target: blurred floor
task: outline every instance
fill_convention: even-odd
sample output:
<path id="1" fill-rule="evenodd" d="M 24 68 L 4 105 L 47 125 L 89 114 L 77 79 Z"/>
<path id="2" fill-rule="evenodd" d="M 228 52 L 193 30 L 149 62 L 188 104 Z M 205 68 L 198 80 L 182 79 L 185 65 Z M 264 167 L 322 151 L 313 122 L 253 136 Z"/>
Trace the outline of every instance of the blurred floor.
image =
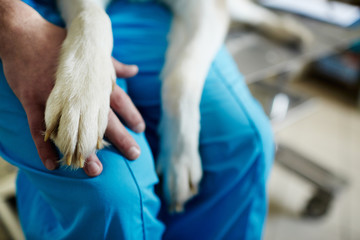
<path id="1" fill-rule="evenodd" d="M 327 215 L 318 219 L 301 218 L 301 213 L 314 190 L 313 186 L 298 177 L 280 166 L 275 164 L 270 180 L 269 187 L 270 202 L 269 215 L 264 240 L 320 240 L 324 239 L 331 240 L 360 240 L 360 229 L 357 225 L 360 221 L 360 176 L 359 172 L 360 166 L 360 111 L 355 107 L 353 99 L 349 99 L 348 95 L 332 87 L 328 87 L 321 83 L 307 79 L 290 84 L 299 91 L 309 93 L 318 98 L 316 110 L 311 115 L 280 130 L 276 135 L 277 140 L 289 146 L 330 170 L 345 176 L 350 184 L 335 198 Z"/>
<path id="2" fill-rule="evenodd" d="M 0 157 L 0 211 L 4 211 L 5 212 L 0 212 L 0 240 L 10 240 L 12 239 L 4 224 L 5 220 L 8 224 L 12 224 L 9 222 L 9 218 L 7 219 L 2 219 L 2 216 L 3 217 L 7 218 L 8 214 L 8 212 L 4 210 L 8 210 L 10 206 L 13 206 L 10 201 L 11 201 L 11 197 L 14 196 L 15 189 L 14 188 L 14 184 L 13 184 L 15 180 L 16 168 L 12 166 L 6 162 Z M 11 211 L 13 211 L 13 208 L 11 208 Z M 12 218 L 10 217 L 10 219 L 14 219 Z M 14 214 L 11 215 L 14 216 Z M 6 209 L 3 208 L 5 207 Z M 17 232 L 17 227 L 16 230 Z"/>
<path id="3" fill-rule="evenodd" d="M 3 225 L 1 221 L 0 222 L 0 239 L 3 240 L 12 240 L 12 239 L 9 235 L 6 229 Z"/>

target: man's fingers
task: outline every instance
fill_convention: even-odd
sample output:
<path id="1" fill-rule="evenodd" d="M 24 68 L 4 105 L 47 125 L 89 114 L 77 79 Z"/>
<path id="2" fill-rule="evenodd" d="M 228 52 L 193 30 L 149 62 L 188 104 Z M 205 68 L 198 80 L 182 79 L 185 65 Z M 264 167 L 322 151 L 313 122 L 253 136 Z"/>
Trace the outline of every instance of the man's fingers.
<path id="1" fill-rule="evenodd" d="M 59 157 L 56 151 L 55 147 L 50 141 L 44 142 L 44 138 L 43 133 L 45 131 L 44 118 L 44 110 L 36 108 L 32 108 L 30 112 L 29 110 L 27 115 L 29 123 L 30 131 L 35 144 L 39 155 L 43 163 L 48 170 L 55 170 L 58 166 L 58 161 Z"/>
<path id="2" fill-rule="evenodd" d="M 110 110 L 109 115 L 108 125 L 106 130 L 105 135 L 109 140 L 126 158 L 130 160 L 134 160 L 138 158 L 140 155 L 140 149 L 136 142 L 132 137 L 127 130 L 122 124 L 118 118 L 112 110 Z"/>
<path id="3" fill-rule="evenodd" d="M 121 63 L 115 59 L 113 57 L 112 59 L 116 74 L 117 77 L 122 78 L 129 78 L 135 76 L 138 72 L 138 67 L 135 65 L 128 65 Z"/>
<path id="4" fill-rule="evenodd" d="M 48 170 L 55 170 L 58 166 L 58 161 L 59 157 L 55 147 L 50 140 L 45 143 L 43 133 L 45 129 L 45 126 L 43 122 L 44 116 L 44 110 L 40 108 L 30 108 L 28 116 L 29 124 L 31 133 L 40 157 L 43 163 Z M 100 161 L 94 153 L 87 159 L 84 169 L 85 172 L 88 176 L 93 177 L 99 176 L 103 169 L 103 167 Z"/>
<path id="5" fill-rule="evenodd" d="M 131 129 L 134 131 L 139 133 L 144 131 L 145 129 L 145 123 L 143 119 L 128 95 L 118 86 L 116 85 L 111 95 L 110 100 L 110 105 L 113 110 L 124 120 L 129 127 Z"/>
<path id="6" fill-rule="evenodd" d="M 97 154 L 91 154 L 87 159 L 84 168 L 85 173 L 89 176 L 91 177 L 95 177 L 99 175 L 100 175 L 101 171 L 102 173 L 103 167 L 100 161 L 96 155 Z"/>

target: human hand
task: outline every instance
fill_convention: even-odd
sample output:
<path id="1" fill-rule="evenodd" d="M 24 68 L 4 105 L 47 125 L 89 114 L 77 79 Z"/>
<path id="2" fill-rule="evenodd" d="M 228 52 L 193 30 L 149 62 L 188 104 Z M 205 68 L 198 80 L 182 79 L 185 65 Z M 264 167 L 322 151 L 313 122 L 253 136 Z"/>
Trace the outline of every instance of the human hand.
<path id="1" fill-rule="evenodd" d="M 5 48 L 0 49 L 0 56 L 3 62 L 4 72 L 9 85 L 22 104 L 27 115 L 30 129 L 32 136 L 40 157 L 47 169 L 53 170 L 57 167 L 58 157 L 55 147 L 51 142 L 44 142 L 43 132 L 45 131 L 44 114 L 47 99 L 54 85 L 54 78 L 61 45 L 66 36 L 66 31 L 46 21 L 34 10 L 25 4 L 18 1 L 20 5 L 17 12 L 22 13 L 19 18 L 12 22 L 9 34 L 0 40 L 7 43 Z M 139 147 L 121 123 L 113 111 L 110 110 L 108 125 L 105 135 L 128 159 L 136 159 L 140 153 Z M 115 86 L 110 102 L 112 108 L 120 117 L 124 119 L 128 126 L 136 132 L 142 132 L 145 128 L 144 122 L 140 114 L 132 103 L 129 97 L 117 86 Z M 84 170 L 89 176 L 96 176 L 100 174 L 102 170 L 102 164 L 94 153 L 87 160 Z M 118 77 L 126 78 L 135 75 L 138 70 L 136 66 L 130 66 L 122 64 L 113 59 L 113 63 Z"/>

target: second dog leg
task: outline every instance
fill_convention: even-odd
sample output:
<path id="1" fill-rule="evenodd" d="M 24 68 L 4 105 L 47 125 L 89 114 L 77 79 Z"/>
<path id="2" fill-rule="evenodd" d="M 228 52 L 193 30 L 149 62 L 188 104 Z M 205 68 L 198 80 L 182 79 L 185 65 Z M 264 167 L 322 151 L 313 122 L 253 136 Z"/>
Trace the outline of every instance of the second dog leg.
<path id="1" fill-rule="evenodd" d="M 265 8 L 262 7 L 248 0 L 228 0 L 229 11 L 233 20 L 248 24 L 254 27 L 262 32 L 266 35 L 275 40 L 284 43 L 294 45 L 307 45 L 312 39 L 312 34 L 307 29 L 290 17 L 282 17 Z"/>
<path id="2" fill-rule="evenodd" d="M 202 174 L 201 161 L 199 153 L 200 111 L 199 107 L 205 79 L 213 59 L 223 42 L 227 31 L 229 19 L 227 13 L 225 0 L 202 0 L 194 1 L 168 1 L 174 13 L 174 18 L 170 36 L 170 44 L 168 48 L 166 63 L 162 75 L 163 80 L 162 93 L 162 107 L 163 113 L 160 124 L 161 146 L 157 167 L 158 173 L 163 176 L 163 185 L 165 197 L 168 202 L 171 211 L 182 211 L 185 202 L 197 193 Z"/>

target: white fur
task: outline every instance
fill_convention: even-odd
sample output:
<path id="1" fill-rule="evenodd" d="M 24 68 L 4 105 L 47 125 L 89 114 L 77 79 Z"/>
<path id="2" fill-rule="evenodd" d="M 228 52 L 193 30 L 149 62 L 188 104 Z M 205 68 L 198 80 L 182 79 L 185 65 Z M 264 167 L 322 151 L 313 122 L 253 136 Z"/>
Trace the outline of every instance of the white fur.
<path id="1" fill-rule="evenodd" d="M 110 95 L 115 79 L 115 72 L 111 58 L 111 54 L 113 45 L 111 23 L 103 8 L 93 1 L 80 0 L 76 1 L 68 1 L 60 0 L 60 8 L 65 14 L 65 20 L 68 25 L 68 33 L 61 50 L 61 54 L 58 67 L 56 74 L 56 82 L 53 90 L 48 98 L 45 114 L 45 120 L 47 128 L 46 137 L 50 136 L 60 150 L 64 155 L 63 161 L 74 167 L 83 167 L 85 159 L 91 154 L 95 152 L 96 147 L 100 148 L 104 133 L 107 125 L 110 102 Z"/>
<path id="2" fill-rule="evenodd" d="M 163 82 L 162 91 L 162 116 L 160 124 L 161 150 L 157 164 L 158 173 L 163 176 L 163 188 L 166 199 L 170 205 L 170 210 L 181 211 L 185 202 L 197 193 L 202 174 L 201 161 L 199 153 L 200 114 L 199 107 L 204 82 L 212 61 L 221 45 L 225 37 L 229 20 L 224 0 L 182 0 L 173 2 L 172 9 L 174 13 L 173 25 L 170 34 L 170 39 L 165 64 L 162 75 Z"/>
<path id="3" fill-rule="evenodd" d="M 244 22 L 251 23 L 256 26 L 262 28 L 280 38 L 297 38 L 305 42 L 306 31 L 297 24 L 288 24 L 276 15 L 245 0 L 163 0 L 173 10 L 174 18 L 170 34 L 170 42 L 166 57 L 166 61 L 162 74 L 163 83 L 162 90 L 162 108 L 163 112 L 160 124 L 161 146 L 159 158 L 157 164 L 157 172 L 163 176 L 164 195 L 170 206 L 170 210 L 181 211 L 185 203 L 197 193 L 202 174 L 201 160 L 199 152 L 200 113 L 199 108 L 204 82 L 212 61 L 225 38 L 229 22 L 229 15 Z M 68 27 L 68 34 L 63 46 L 56 78 L 56 83 L 47 103 L 45 116 L 47 132 L 66 157 L 71 159 L 70 165 L 82 168 L 84 159 L 94 152 L 98 143 L 102 138 L 106 127 L 109 108 L 109 97 L 115 76 L 110 56 L 112 48 L 112 36 L 110 22 L 103 9 L 108 4 L 109 0 L 59 0 L 59 6 Z"/>

